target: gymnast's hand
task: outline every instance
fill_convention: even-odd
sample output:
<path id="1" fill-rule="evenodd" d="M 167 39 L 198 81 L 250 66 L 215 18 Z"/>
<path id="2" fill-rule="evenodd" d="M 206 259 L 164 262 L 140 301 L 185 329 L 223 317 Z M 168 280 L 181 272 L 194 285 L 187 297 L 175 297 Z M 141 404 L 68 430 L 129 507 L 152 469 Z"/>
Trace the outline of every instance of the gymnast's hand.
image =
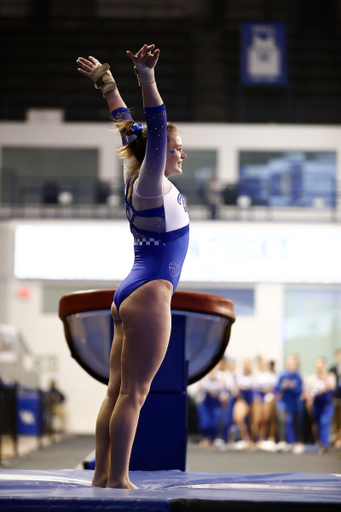
<path id="1" fill-rule="evenodd" d="M 95 57 L 89 56 L 88 60 L 80 56 L 76 61 L 79 66 L 78 71 L 82 74 L 90 78 L 95 82 L 98 80 L 98 70 L 103 66 Z M 113 76 L 108 68 L 104 73 L 101 73 L 102 78 L 106 83 L 110 81 L 114 81 Z"/>
<path id="2" fill-rule="evenodd" d="M 126 52 L 131 59 L 138 70 L 139 71 L 150 69 L 155 67 L 160 55 L 160 50 L 156 49 L 153 54 L 152 52 L 156 46 L 154 44 L 150 45 L 145 44 L 135 55 L 129 51 Z"/>
<path id="3" fill-rule="evenodd" d="M 139 85 L 149 84 L 155 82 L 154 69 L 159 57 L 160 51 L 161 50 L 157 49 L 152 53 L 156 45 L 149 45 L 145 44 L 135 55 L 128 51 L 127 50 L 127 54 L 131 59 L 134 63 L 134 69 L 136 74 L 138 78 Z"/>

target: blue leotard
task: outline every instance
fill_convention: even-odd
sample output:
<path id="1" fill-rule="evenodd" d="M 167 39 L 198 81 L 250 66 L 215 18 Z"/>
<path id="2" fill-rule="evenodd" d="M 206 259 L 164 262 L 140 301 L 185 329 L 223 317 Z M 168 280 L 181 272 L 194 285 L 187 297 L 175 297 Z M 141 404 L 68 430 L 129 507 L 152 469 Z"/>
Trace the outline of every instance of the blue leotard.
<path id="1" fill-rule="evenodd" d="M 127 216 L 134 239 L 135 260 L 131 271 L 117 289 L 114 295 L 114 302 L 118 310 L 122 303 L 132 292 L 145 283 L 158 279 L 168 280 L 173 286 L 173 294 L 177 286 L 188 247 L 189 235 L 189 223 L 188 210 L 184 199 L 173 184 L 167 194 L 162 194 L 167 146 L 167 121 L 164 105 L 154 108 L 145 108 L 148 134 L 147 140 L 146 153 L 138 178 L 128 180 L 125 190 L 125 201 Z M 132 119 L 129 110 L 121 108 L 113 112 L 114 119 Z M 139 210 L 133 206 L 134 199 L 147 207 Z M 148 205 L 158 205 L 148 209 Z M 123 138 L 123 144 L 128 142 Z"/>

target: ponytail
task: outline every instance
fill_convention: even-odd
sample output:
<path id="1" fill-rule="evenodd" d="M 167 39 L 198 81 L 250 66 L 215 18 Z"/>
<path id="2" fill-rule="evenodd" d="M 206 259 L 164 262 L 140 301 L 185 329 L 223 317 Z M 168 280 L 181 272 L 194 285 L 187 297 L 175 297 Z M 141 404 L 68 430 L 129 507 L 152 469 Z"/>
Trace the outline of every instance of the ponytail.
<path id="1" fill-rule="evenodd" d="M 131 120 L 127 120 L 116 123 L 117 128 L 122 137 L 137 136 L 134 140 L 128 144 L 117 149 L 116 152 L 121 159 L 126 159 L 130 175 L 137 175 L 145 155 L 147 136 L 147 127 L 142 128 L 142 125 L 138 124 Z"/>
<path id="2" fill-rule="evenodd" d="M 145 155 L 147 138 L 147 127 L 142 127 L 142 125 L 131 120 L 124 120 L 115 123 L 118 131 L 119 131 L 122 137 L 128 137 L 136 135 L 136 138 L 128 144 L 117 149 L 116 152 L 121 159 L 125 159 L 126 163 L 125 165 L 128 171 L 129 177 L 137 176 Z M 167 139 L 170 134 L 178 131 L 174 125 L 170 123 L 167 123 Z"/>

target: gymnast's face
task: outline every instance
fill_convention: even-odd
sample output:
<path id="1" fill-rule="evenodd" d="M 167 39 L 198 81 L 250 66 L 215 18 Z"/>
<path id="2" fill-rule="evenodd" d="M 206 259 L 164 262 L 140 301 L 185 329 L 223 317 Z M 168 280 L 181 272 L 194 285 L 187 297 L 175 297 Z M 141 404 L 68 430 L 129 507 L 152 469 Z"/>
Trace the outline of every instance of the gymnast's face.
<path id="1" fill-rule="evenodd" d="M 318 358 L 315 363 L 315 370 L 318 375 L 323 375 L 326 371 L 326 363 L 323 358 Z"/>
<path id="2" fill-rule="evenodd" d="M 244 373 L 245 375 L 249 375 L 251 373 L 252 369 L 252 364 L 251 359 L 247 358 L 245 360 L 244 358 L 243 365 Z"/>
<path id="3" fill-rule="evenodd" d="M 177 132 L 172 132 L 169 137 L 167 147 L 167 157 L 165 171 L 165 175 L 166 177 L 174 175 L 178 175 L 182 174 L 182 163 L 183 159 L 187 156 L 184 152 L 182 148 L 182 140 L 180 134 Z"/>
<path id="4" fill-rule="evenodd" d="M 293 373 L 297 371 L 298 369 L 298 362 L 297 358 L 293 355 L 289 355 L 286 360 L 286 367 L 289 372 L 289 373 Z"/>

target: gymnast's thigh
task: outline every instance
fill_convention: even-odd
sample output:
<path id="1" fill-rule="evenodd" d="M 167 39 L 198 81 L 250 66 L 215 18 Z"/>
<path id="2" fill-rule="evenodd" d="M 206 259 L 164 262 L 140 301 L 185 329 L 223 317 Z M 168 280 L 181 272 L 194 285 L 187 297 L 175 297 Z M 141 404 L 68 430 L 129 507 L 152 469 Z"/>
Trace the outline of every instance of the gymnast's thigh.
<path id="1" fill-rule="evenodd" d="M 144 388 L 148 391 L 150 384 L 164 357 L 168 346 L 171 329 L 171 312 L 170 307 L 172 291 L 172 286 L 169 282 L 161 280 L 154 280 L 142 285 L 125 299 L 121 306 L 120 313 L 123 322 L 124 336 L 124 341 L 122 353 L 122 377 L 121 392 L 130 394 L 134 388 L 139 389 Z"/>
<path id="2" fill-rule="evenodd" d="M 173 292 L 173 284 L 167 280 L 160 278 L 150 278 L 143 281 L 135 282 L 133 283 L 129 294 L 121 304 L 120 315 L 124 324 L 127 313 L 123 314 L 123 310 L 122 306 L 124 301 L 124 310 L 125 312 L 129 311 L 129 314 L 140 318 L 140 311 L 142 311 L 149 316 L 149 312 L 157 313 L 158 308 L 161 308 L 163 312 L 170 311 L 170 304 Z"/>

